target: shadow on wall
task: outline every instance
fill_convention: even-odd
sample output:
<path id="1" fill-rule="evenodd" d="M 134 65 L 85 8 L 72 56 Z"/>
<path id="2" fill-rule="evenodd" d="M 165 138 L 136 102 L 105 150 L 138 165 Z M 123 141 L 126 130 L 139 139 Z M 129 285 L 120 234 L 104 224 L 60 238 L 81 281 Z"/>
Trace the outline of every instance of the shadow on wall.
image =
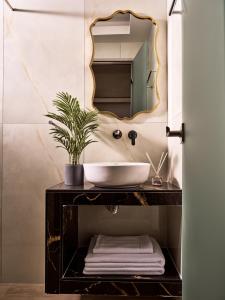
<path id="1" fill-rule="evenodd" d="M 168 174 L 167 181 L 171 182 L 172 183 L 178 187 L 180 187 L 180 185 L 178 181 L 175 177 L 174 171 L 178 166 L 179 160 L 178 155 L 175 155 L 172 159 L 170 156 L 170 162 L 168 166 Z"/>

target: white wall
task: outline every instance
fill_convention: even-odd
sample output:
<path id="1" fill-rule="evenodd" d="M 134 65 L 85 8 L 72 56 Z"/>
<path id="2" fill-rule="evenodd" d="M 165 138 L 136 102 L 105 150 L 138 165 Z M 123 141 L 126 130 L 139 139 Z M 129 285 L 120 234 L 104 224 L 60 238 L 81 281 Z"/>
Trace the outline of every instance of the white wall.
<path id="1" fill-rule="evenodd" d="M 63 166 L 67 161 L 66 153 L 55 147 L 55 143 L 49 135 L 49 128 L 48 121 L 43 115 L 52 109 L 52 102 L 57 91 L 67 91 L 78 97 L 83 107 L 90 108 L 93 86 L 93 82 L 89 67 L 92 47 L 89 32 L 89 25 L 97 17 L 106 16 L 119 9 L 130 9 L 136 12 L 152 16 L 159 21 L 160 33 L 158 40 L 158 47 L 161 64 L 159 76 L 160 105 L 156 111 L 151 114 L 141 115 L 133 121 L 120 121 L 104 116 L 99 117 L 101 125 L 97 138 L 99 142 L 92 145 L 84 152 L 84 161 L 146 161 L 145 151 L 149 151 L 155 160 L 159 159 L 161 152 L 167 150 L 167 140 L 165 136 L 165 126 L 167 122 L 166 25 L 166 1 L 143 0 L 139 1 L 131 0 L 112 0 L 106 1 L 98 0 L 61 0 L 11 0 L 11 4 L 18 8 L 49 11 L 46 13 L 32 13 L 12 12 L 4 3 L 4 83 L 3 112 L 3 144 L 0 148 L 3 152 L 2 231 L 2 261 L 3 281 L 10 282 L 44 282 L 44 233 L 45 211 L 45 189 L 50 186 L 63 180 Z M 127 134 L 130 129 L 135 129 L 138 133 L 137 145 L 132 147 Z M 124 137 L 120 140 L 113 140 L 112 131 L 118 128 L 122 130 Z M 0 58 L 2 50 L 3 42 L 0 33 Z M 54 14 L 55 10 L 61 14 Z M 0 76 L 0 90 L 2 88 Z M 161 222 L 160 218 L 155 222 Z M 2 12 L 0 18 L 2 22 Z"/>

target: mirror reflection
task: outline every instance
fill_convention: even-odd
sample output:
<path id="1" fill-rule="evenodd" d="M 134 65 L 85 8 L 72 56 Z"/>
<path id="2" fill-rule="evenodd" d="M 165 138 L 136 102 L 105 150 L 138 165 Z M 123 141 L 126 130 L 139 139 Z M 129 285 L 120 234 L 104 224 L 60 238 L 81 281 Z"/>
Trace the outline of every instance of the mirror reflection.
<path id="1" fill-rule="evenodd" d="M 157 74 L 158 64 L 157 55 L 155 49 L 155 41 L 157 26 L 155 22 L 150 18 L 141 17 L 131 12 L 118 12 L 108 19 L 98 19 L 91 27 L 94 50 L 93 60 L 91 65 L 95 81 L 95 88 L 93 100 L 94 106 L 101 112 L 110 112 L 120 118 L 131 118 L 136 114 L 143 111 L 151 111 L 158 102 L 157 95 Z"/>

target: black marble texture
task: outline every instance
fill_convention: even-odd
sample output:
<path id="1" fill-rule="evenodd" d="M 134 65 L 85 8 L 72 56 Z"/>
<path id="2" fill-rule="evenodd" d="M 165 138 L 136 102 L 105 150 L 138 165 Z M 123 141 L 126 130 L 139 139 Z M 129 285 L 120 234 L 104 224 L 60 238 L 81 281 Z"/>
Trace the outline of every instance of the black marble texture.
<path id="1" fill-rule="evenodd" d="M 61 293 L 66 294 L 96 295 L 101 296 L 105 295 L 110 296 L 126 296 L 133 297 L 131 296 L 146 297 L 154 297 L 155 300 L 155 297 L 163 298 L 176 299 L 182 295 L 182 286 L 181 282 L 174 283 L 168 282 L 150 282 L 114 281 L 103 281 L 99 280 L 94 281 L 83 281 L 65 280 L 67 281 L 60 280 L 60 289 Z"/>
<path id="2" fill-rule="evenodd" d="M 154 187 L 150 185 L 145 185 L 141 187 L 121 189 L 103 189 L 94 187 L 90 185 L 85 185 L 81 187 L 73 187 L 60 184 L 46 190 L 46 240 L 45 287 L 46 293 L 55 294 L 71 294 L 94 295 L 153 297 L 176 299 L 181 296 L 182 291 L 182 282 L 174 264 L 167 249 L 163 249 L 166 259 L 166 271 L 164 275 L 160 276 L 149 276 L 107 275 L 86 275 L 82 274 L 86 252 L 87 248 L 79 248 L 78 241 L 78 205 L 135 205 L 141 206 L 162 205 L 182 205 L 182 191 L 178 188 L 169 184 L 165 184 L 159 188 Z"/>
<path id="3" fill-rule="evenodd" d="M 139 187 L 129 188 L 98 188 L 92 185 L 88 184 L 81 186 L 75 187 L 71 186 L 67 186 L 62 183 L 47 189 L 47 194 L 53 193 L 59 196 L 61 200 L 68 204 L 81 205 L 140 205 L 144 206 L 159 205 L 182 205 L 182 190 L 173 185 L 168 183 L 164 183 L 162 187 L 156 187 L 149 184 L 146 184 Z"/>

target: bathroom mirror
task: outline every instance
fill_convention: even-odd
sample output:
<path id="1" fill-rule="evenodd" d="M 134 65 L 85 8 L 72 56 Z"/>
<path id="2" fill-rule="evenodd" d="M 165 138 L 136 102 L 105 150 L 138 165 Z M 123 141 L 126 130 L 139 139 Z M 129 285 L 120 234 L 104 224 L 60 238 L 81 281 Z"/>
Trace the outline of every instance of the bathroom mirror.
<path id="1" fill-rule="evenodd" d="M 159 62 L 156 47 L 156 43 L 158 28 L 157 23 L 150 17 L 140 16 L 130 11 L 118 11 L 106 18 L 99 18 L 92 24 L 90 28 L 93 44 L 93 53 L 90 65 L 94 78 L 93 106 L 103 113 L 110 113 L 120 119 L 127 118 L 132 118 L 142 112 L 151 112 L 156 108 L 159 102 L 159 95 L 157 85 L 157 79 Z"/>

